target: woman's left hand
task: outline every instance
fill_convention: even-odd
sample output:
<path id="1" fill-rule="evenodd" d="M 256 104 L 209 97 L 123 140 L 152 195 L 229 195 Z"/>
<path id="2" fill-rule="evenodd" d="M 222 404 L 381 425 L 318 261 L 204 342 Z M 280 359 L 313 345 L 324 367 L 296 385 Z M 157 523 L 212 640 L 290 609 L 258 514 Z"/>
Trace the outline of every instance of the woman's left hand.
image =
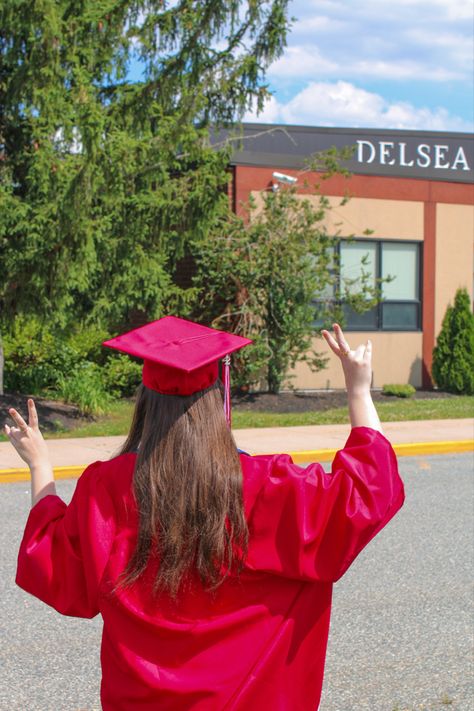
<path id="1" fill-rule="evenodd" d="M 14 426 L 5 425 L 5 432 L 10 441 L 20 456 L 30 468 L 33 468 L 49 464 L 49 455 L 46 443 L 40 431 L 35 403 L 32 399 L 28 399 L 28 425 L 21 415 L 13 408 L 9 409 L 9 414 L 14 422 Z"/>

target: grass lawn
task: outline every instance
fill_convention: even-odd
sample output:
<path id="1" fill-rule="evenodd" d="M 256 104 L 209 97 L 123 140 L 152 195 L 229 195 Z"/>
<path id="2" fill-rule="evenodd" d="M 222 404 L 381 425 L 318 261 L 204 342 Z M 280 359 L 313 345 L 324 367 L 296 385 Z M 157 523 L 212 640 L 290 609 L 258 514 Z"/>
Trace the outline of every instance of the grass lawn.
<path id="1" fill-rule="evenodd" d="M 446 399 L 423 399 L 415 400 L 394 398 L 385 403 L 377 403 L 377 409 L 382 421 L 391 421 L 468 418 L 474 416 L 474 396 L 460 396 Z M 347 422 L 348 414 L 346 408 L 336 408 L 323 412 L 285 413 L 255 412 L 233 410 L 233 429 L 281 426 L 315 425 L 322 424 L 342 424 Z M 48 434 L 49 438 L 123 435 L 128 432 L 133 407 L 131 403 L 122 401 L 114 404 L 109 413 L 95 421 L 71 430 Z"/>

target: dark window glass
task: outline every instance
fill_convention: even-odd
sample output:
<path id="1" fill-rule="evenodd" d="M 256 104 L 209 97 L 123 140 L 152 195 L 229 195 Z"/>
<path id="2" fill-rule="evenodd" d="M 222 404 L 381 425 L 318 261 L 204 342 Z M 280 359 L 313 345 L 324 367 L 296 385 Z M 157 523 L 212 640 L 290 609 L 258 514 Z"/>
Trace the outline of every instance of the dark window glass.
<path id="1" fill-rule="evenodd" d="M 418 304 L 414 303 L 389 303 L 385 302 L 381 304 L 382 310 L 382 328 L 389 330 L 416 330 L 418 326 Z"/>
<path id="2" fill-rule="evenodd" d="M 378 325 L 377 320 L 377 307 L 374 307 L 369 310 L 362 313 L 358 313 L 348 305 L 344 304 L 343 307 L 343 311 L 347 327 L 354 330 L 372 330 L 377 329 Z"/>
<path id="3" fill-rule="evenodd" d="M 347 330 L 386 330 L 411 331 L 421 329 L 420 272 L 420 244 L 416 242 L 369 240 L 361 239 L 356 241 L 346 242 L 342 241 L 335 250 L 339 250 L 341 271 L 339 285 L 329 286 L 315 299 L 315 328 L 322 327 L 322 320 L 317 305 L 328 300 L 344 297 L 344 293 L 356 293 L 360 286 L 354 282 L 363 273 L 375 282 L 375 279 L 393 277 L 382 285 L 382 302 L 364 313 L 360 314 L 355 311 L 347 304 L 342 305 Z"/>

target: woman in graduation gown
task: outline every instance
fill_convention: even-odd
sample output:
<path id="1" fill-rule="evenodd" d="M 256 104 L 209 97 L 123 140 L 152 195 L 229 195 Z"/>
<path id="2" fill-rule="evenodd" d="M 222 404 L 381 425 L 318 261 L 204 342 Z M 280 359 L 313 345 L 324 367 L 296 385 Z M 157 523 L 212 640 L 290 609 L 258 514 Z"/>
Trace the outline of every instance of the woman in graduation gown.
<path id="1" fill-rule="evenodd" d="M 333 335 L 322 332 L 329 346 L 340 359 L 345 374 L 352 429 L 345 447 L 336 454 L 330 475 L 317 463 L 301 469 L 286 455 L 251 456 L 238 452 L 224 416 L 217 366 L 219 358 L 247 344 L 247 340 L 169 316 L 105 343 L 109 346 L 144 358 L 143 378 L 130 434 L 119 457 L 90 465 L 80 478 L 69 506 L 55 494 L 52 469 L 32 400 L 28 401 L 29 424 L 14 409 L 9 412 L 15 424 L 4 431 L 31 469 L 33 503 L 19 551 L 16 583 L 64 615 L 92 618 L 99 613 L 103 616 L 101 701 L 105 711 L 259 711 L 316 711 L 320 698 L 330 616 L 332 587 L 360 552 L 402 506 L 404 494 L 393 449 L 383 434 L 370 394 L 371 342 L 351 350 L 337 324 Z"/>

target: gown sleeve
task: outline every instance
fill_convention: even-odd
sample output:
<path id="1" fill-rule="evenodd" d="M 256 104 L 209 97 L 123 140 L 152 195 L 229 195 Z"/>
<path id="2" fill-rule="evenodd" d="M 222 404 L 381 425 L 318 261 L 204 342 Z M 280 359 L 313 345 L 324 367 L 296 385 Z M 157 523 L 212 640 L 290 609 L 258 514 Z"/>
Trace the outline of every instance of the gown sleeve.
<path id="1" fill-rule="evenodd" d="M 100 461 L 88 467 L 79 479 L 72 499 L 68 507 L 59 496 L 50 495 L 43 498 L 31 509 L 19 550 L 16 581 L 19 586 L 63 614 L 72 616 L 90 618 L 98 614 L 100 582 L 110 555 L 115 529 L 113 504 L 100 475 Z"/>
<path id="2" fill-rule="evenodd" d="M 248 559 L 249 567 L 304 580 L 332 582 L 340 578 L 367 543 L 382 529 L 401 507 L 404 501 L 404 487 L 399 475 L 395 454 L 388 440 L 376 430 L 362 427 L 353 429 L 344 448 L 337 453 L 329 475 L 319 464 L 311 464 L 306 469 L 295 465 L 287 454 L 267 459 L 267 472 L 251 506 L 248 517 L 251 542 Z"/>

